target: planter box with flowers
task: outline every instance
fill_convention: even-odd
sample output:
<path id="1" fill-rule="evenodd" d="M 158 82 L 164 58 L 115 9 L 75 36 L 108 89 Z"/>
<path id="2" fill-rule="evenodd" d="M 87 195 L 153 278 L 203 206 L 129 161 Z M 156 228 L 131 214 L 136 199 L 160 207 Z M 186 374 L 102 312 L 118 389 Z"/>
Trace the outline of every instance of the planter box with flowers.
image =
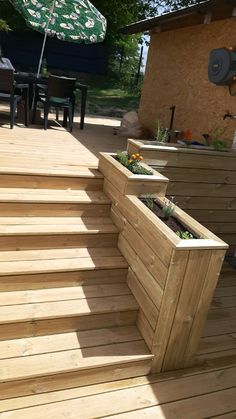
<path id="1" fill-rule="evenodd" d="M 177 206 L 167 199 L 164 195 L 153 194 L 148 188 L 145 189 L 146 195 L 126 194 L 127 188 L 121 188 L 117 178 L 118 174 L 111 177 L 107 165 L 104 172 L 104 191 L 110 198 L 112 202 L 111 216 L 120 231 L 118 243 L 119 248 L 129 264 L 129 269 L 127 279 L 128 284 L 139 304 L 140 308 L 137 319 L 137 325 L 147 344 L 154 355 L 152 372 L 165 371 L 182 368 L 193 365 L 196 361 L 195 357 L 209 308 L 218 279 L 226 250 L 228 246 Z M 100 159 L 105 159 L 103 154 Z"/>
<path id="2" fill-rule="evenodd" d="M 100 153 L 99 165 L 99 169 L 108 180 L 123 194 L 134 194 L 138 195 L 150 193 L 154 193 L 162 195 L 165 195 L 168 182 L 168 179 L 159 173 L 147 166 L 142 160 L 143 158 L 138 154 L 128 156 L 126 152 L 119 152 L 116 154 Z"/>

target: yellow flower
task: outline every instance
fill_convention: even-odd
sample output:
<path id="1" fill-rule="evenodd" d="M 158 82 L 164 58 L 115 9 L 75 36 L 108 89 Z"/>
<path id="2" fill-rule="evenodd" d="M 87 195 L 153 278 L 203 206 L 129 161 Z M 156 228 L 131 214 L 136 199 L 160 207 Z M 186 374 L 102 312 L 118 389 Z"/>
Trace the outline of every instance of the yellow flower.
<path id="1" fill-rule="evenodd" d="M 131 159 L 129 159 L 128 162 L 130 164 L 134 161 Z"/>
<path id="2" fill-rule="evenodd" d="M 134 154 L 132 154 L 131 159 L 135 160 L 136 159 L 136 155 Z"/>

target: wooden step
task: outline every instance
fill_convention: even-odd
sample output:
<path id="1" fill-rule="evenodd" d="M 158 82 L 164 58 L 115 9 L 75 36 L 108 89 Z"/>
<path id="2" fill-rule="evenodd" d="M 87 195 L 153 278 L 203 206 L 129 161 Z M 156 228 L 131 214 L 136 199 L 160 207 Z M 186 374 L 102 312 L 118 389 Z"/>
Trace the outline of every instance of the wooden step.
<path id="1" fill-rule="evenodd" d="M 106 225 L 114 225 L 110 217 L 79 217 L 81 216 L 69 217 L 66 216 L 62 217 L 56 217 L 52 216 L 46 217 L 39 217 L 41 216 L 35 217 L 26 216 L 14 217 L 15 216 L 10 217 L 4 216 L 6 217 L 0 217 L 0 226 L 23 226 L 21 225 L 28 226 L 33 226 L 50 225 L 48 226 L 57 225 L 61 225 L 66 226 L 64 225 L 72 226 L 76 225 L 83 226 L 94 226 L 99 224 Z"/>
<path id="2" fill-rule="evenodd" d="M 13 305 L 21 305 L 36 303 L 43 303 L 57 301 L 62 301 L 95 298 L 101 298 L 111 296 L 126 295 L 130 295 L 130 291 L 125 283 L 95 285 L 88 285 L 73 287 L 54 288 L 46 289 L 32 290 L 22 291 L 0 292 L 0 307 L 8 306 Z"/>
<path id="3" fill-rule="evenodd" d="M 49 273 L 33 274 L 14 275 L 0 276 L 0 291 L 30 290 L 35 289 L 43 289 L 61 287 L 67 287 L 69 286 L 74 287 L 80 285 L 94 285 L 118 283 L 122 283 L 126 282 L 127 272 L 127 268 L 117 268 L 115 269 L 105 269 L 86 271 L 78 271 Z"/>
<path id="4" fill-rule="evenodd" d="M 102 190 L 103 186 L 103 176 L 98 170 L 81 167 L 74 176 L 68 171 L 55 171 L 50 174 L 41 170 L 32 171 L 24 169 L 18 170 L 18 173 L 11 173 L 12 169 L 0 169 L 0 188 L 25 188 L 48 189 L 66 189 L 87 190 L 91 190 L 95 191 Z"/>
<path id="5" fill-rule="evenodd" d="M 38 189 L 16 188 L 0 188 L 0 203 L 8 202 L 27 203 L 27 202 L 36 203 L 82 203 L 105 204 L 110 203 L 109 199 L 105 196 L 103 192 L 97 191 L 89 191 L 79 190 L 65 189 L 67 190 L 59 189 Z"/>
<path id="6" fill-rule="evenodd" d="M 94 246 L 92 247 L 113 247 L 117 245 L 118 231 L 109 218 L 101 217 L 94 218 L 92 217 L 83 218 L 79 217 L 71 217 L 73 223 L 69 223 L 70 217 L 67 217 L 66 222 L 64 221 L 66 217 L 60 218 L 61 217 L 0 217 L 0 250 L 20 250 L 50 248 Z M 50 218 L 52 221 L 50 224 Z"/>
<path id="7" fill-rule="evenodd" d="M 103 176 L 100 171 L 99 171 L 94 167 L 81 166 L 77 165 L 76 168 L 71 167 L 71 168 L 61 166 L 57 168 L 55 167 L 51 168 L 47 167 L 48 168 L 38 167 L 18 167 L 14 165 L 10 166 L 1 166 L 0 171 L 0 177 L 7 176 L 15 176 L 17 178 L 21 176 L 26 176 L 29 178 L 34 178 L 31 181 L 35 180 L 34 177 L 52 178 L 56 177 L 60 179 L 65 178 L 74 179 L 81 178 L 90 178 L 94 179 L 103 178 Z M 3 183 L 4 187 L 7 183 Z M 27 180 L 30 182 L 30 179 Z"/>
<path id="8" fill-rule="evenodd" d="M 43 189 L 9 188 L 0 188 L 0 217 L 17 217 L 21 216 L 42 217 L 46 216 L 47 217 L 70 217 L 109 217 L 110 209 L 110 200 L 100 191 L 90 191 L 66 189 L 68 190 Z"/>
<path id="9" fill-rule="evenodd" d="M 100 295 L 99 297 L 89 298 L 76 298 L 70 299 L 65 296 L 65 300 L 56 300 L 56 297 L 51 297 L 53 301 L 46 302 L 22 304 L 18 304 L 13 302 L 9 305 L 0 306 L 0 325 L 11 323 L 19 323 L 36 321 L 48 319 L 56 319 L 66 317 L 78 317 L 115 312 L 119 312 L 137 310 L 138 306 L 131 294 L 121 294 L 118 290 L 118 295 L 106 296 Z M 16 300 L 20 300 L 20 296 L 19 298 Z"/>
<path id="10" fill-rule="evenodd" d="M 0 276 L 29 274 L 57 272 L 80 271 L 102 269 L 106 269 L 127 268 L 127 263 L 116 248 L 83 248 L 79 249 L 48 249 L 20 251 L 8 251 L 0 252 Z"/>
<path id="11" fill-rule="evenodd" d="M 106 328 L 94 330 L 29 338 L 0 342 L 0 368 L 1 372 L 0 385 L 0 399 L 6 398 L 34 394 L 37 387 L 39 392 L 71 387 L 105 381 L 104 378 L 108 381 L 121 378 L 138 376 L 149 372 L 152 356 L 135 326 L 128 326 L 124 327 Z M 10 351 L 6 350 L 9 346 Z"/>
<path id="12" fill-rule="evenodd" d="M 110 211 L 110 203 L 101 203 L 89 201 L 90 202 L 64 203 L 33 203 L 35 202 L 28 203 L 18 202 L 20 203 L 12 202 L 0 202 L 0 217 L 19 216 L 28 217 L 26 216 L 35 217 L 49 217 L 53 215 L 53 217 L 86 217 L 109 217 Z"/>
<path id="13" fill-rule="evenodd" d="M 12 339 L 17 337 L 41 335 L 45 333 L 52 334 L 52 333 L 78 330 L 95 329 L 104 326 L 114 326 L 128 324 L 132 324 L 135 322 L 138 306 L 126 283 L 110 283 L 112 284 L 86 285 L 74 287 L 48 288 L 35 290 L 3 292 L 0 293 L 0 339 Z"/>

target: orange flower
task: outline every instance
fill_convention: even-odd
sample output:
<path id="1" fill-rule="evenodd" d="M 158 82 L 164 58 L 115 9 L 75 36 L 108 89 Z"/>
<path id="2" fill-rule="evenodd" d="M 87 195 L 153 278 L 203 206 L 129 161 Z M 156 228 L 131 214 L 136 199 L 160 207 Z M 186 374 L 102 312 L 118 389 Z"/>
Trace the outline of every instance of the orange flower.
<path id="1" fill-rule="evenodd" d="M 135 160 L 136 159 L 136 155 L 134 154 L 132 154 L 131 157 L 131 159 Z"/>
<path id="2" fill-rule="evenodd" d="M 142 160 L 144 159 L 143 156 L 140 156 L 139 159 Z"/>

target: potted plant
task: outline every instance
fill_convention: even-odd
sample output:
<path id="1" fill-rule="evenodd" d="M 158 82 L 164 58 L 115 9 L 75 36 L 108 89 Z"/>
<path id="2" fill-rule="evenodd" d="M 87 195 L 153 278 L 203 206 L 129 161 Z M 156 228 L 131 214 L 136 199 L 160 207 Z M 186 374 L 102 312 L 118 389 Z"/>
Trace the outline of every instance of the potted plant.
<path id="1" fill-rule="evenodd" d="M 103 174 L 107 180 L 111 182 L 122 194 L 138 194 L 155 193 L 163 196 L 165 195 L 168 182 L 168 179 L 145 164 L 141 155 L 137 153 L 129 155 L 127 152 L 118 152 L 113 154 L 105 153 L 100 153 L 99 165 L 99 169 Z"/>

